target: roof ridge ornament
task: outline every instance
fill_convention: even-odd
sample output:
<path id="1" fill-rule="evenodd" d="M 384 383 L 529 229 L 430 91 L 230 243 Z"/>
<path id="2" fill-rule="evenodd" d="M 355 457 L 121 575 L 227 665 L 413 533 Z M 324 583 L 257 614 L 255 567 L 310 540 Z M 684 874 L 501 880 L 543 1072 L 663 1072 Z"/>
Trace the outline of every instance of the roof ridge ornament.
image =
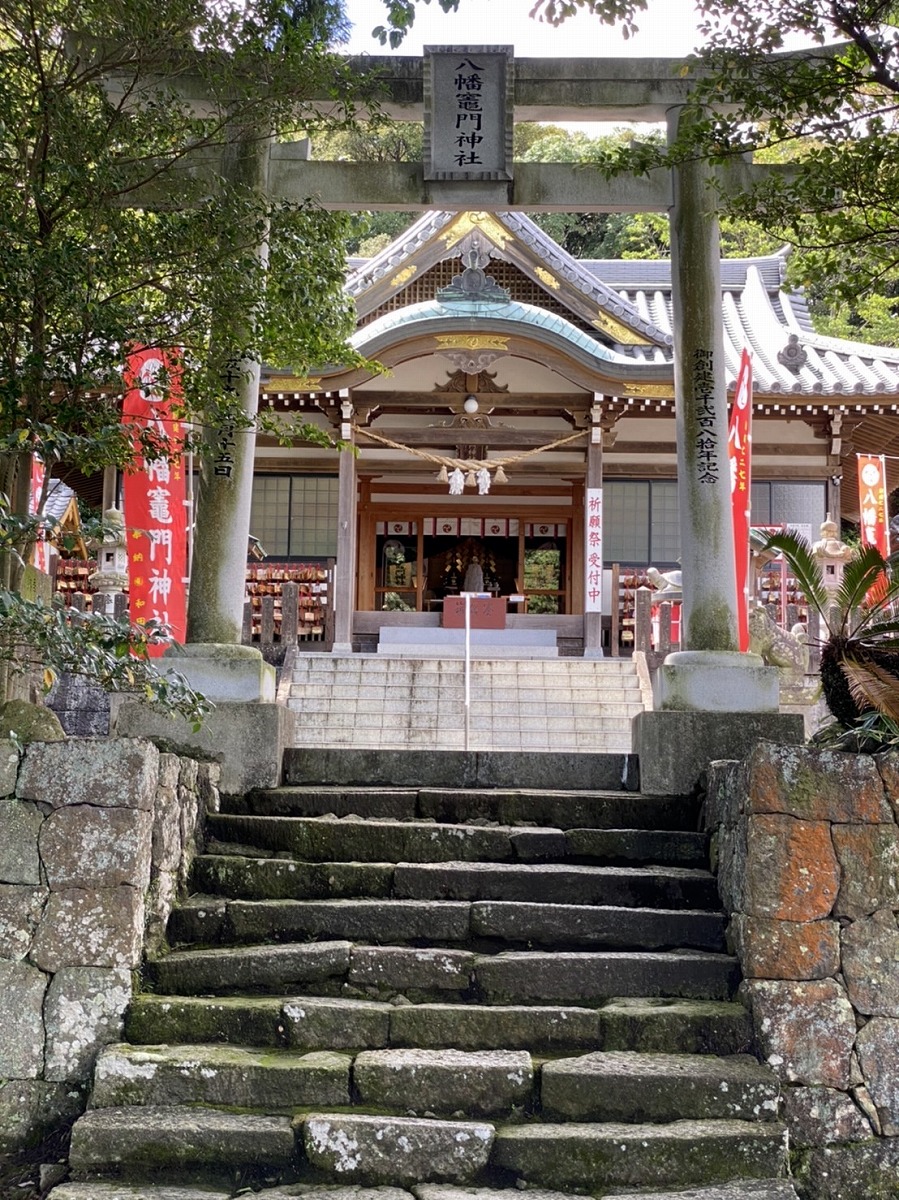
<path id="1" fill-rule="evenodd" d="M 777 360 L 792 372 L 797 373 L 808 364 L 808 354 L 800 344 L 798 335 L 793 333 L 789 335 L 787 345 L 777 353 Z"/>
<path id="2" fill-rule="evenodd" d="M 490 263 L 490 254 L 482 250 L 480 238 L 475 234 L 470 240 L 462 258 L 464 269 L 461 274 L 453 277 L 451 284 L 438 290 L 435 299 L 442 304 L 457 302 L 471 302 L 504 305 L 511 302 L 510 292 L 498 285 L 493 277 L 485 273 L 484 268 Z"/>

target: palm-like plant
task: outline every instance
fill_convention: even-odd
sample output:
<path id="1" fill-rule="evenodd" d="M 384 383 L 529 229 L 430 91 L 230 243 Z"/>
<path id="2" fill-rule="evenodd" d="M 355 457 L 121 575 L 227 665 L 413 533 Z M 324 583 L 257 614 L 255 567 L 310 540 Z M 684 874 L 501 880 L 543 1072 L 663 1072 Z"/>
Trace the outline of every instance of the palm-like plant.
<path id="1" fill-rule="evenodd" d="M 875 712 L 892 721 L 899 721 L 899 572 L 893 570 L 898 554 L 885 560 L 876 548 L 865 546 L 845 565 L 841 585 L 833 592 L 824 586 L 822 566 L 804 539 L 789 531 L 770 536 L 764 548 L 781 553 L 811 607 L 821 618 L 821 682 L 825 700 L 836 721 L 847 730 L 859 725 Z"/>

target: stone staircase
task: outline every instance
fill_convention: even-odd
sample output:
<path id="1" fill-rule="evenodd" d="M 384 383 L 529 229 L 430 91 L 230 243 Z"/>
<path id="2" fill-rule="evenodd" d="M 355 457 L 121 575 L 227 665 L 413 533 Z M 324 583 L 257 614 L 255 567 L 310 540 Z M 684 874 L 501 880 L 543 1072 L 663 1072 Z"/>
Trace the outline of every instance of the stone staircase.
<path id="1" fill-rule="evenodd" d="M 70 1161 L 73 1181 L 55 1188 L 51 1200 L 217 1200 L 258 1192 L 263 1200 L 284 1200 L 321 1189 L 325 1200 L 448 1200 L 509 1200 L 524 1188 L 538 1200 L 585 1194 L 623 1200 L 625 1194 L 697 1200 L 797 1200 L 786 1171 L 786 1134 L 779 1121 L 777 1080 L 749 1054 L 749 1016 L 734 999 L 738 968 L 724 947 L 724 923 L 693 801 L 627 792 L 531 790 L 518 786 L 483 788 L 295 785 L 249 795 L 209 818 L 207 847 L 194 866 L 193 894 L 170 918 L 170 952 L 147 966 L 145 991 L 134 1000 L 126 1024 L 127 1043 L 106 1048 L 97 1063 L 90 1109 L 74 1126 Z"/>
<path id="2" fill-rule="evenodd" d="M 299 715 L 295 746 L 459 750 L 465 746 L 464 665 L 459 659 L 392 656 L 387 653 L 345 656 L 297 654 L 284 672 L 279 699 Z M 477 658 L 472 661 L 469 749 L 476 750 L 518 750 L 611 753 L 631 750 L 631 718 L 651 705 L 651 689 L 632 659 L 575 659 Z"/>

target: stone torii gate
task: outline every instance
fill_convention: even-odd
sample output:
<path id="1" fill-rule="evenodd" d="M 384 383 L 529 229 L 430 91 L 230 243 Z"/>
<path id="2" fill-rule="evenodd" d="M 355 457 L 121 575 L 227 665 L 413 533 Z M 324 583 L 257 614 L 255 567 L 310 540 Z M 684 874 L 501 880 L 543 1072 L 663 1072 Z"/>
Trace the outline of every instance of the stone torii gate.
<path id="1" fill-rule="evenodd" d="M 326 209 L 594 211 L 617 212 L 661 211 L 669 213 L 673 286 L 677 460 L 683 575 L 682 651 L 669 656 L 659 672 L 655 711 L 638 718 L 634 747 L 658 758 L 691 759 L 684 745 L 694 740 L 699 758 L 719 744 L 723 755 L 733 757 L 742 736 L 784 737 L 777 723 L 778 675 L 753 654 L 739 654 L 736 631 L 736 590 L 731 522 L 717 192 L 746 190 L 760 175 L 785 168 L 753 166 L 741 158 L 722 168 L 694 159 L 647 176 L 607 178 L 575 164 L 511 164 L 511 134 L 514 120 L 638 122 L 666 122 L 669 145 L 698 113 L 679 59 L 513 59 L 512 47 L 428 47 L 423 58 L 365 57 L 352 61 L 358 75 L 377 74 L 384 88 L 380 111 L 398 120 L 425 120 L 426 163 L 310 162 L 307 143 L 276 144 L 266 138 L 246 139 L 218 160 L 207 152 L 187 169 L 251 184 L 268 198 L 297 201 L 312 197 Z M 208 471 L 201 477 L 188 635 L 188 677 L 218 701 L 272 698 L 272 682 L 234 687 L 236 658 L 257 653 L 239 646 L 254 447 L 253 430 L 243 433 L 230 480 Z M 436 161 L 439 127 L 448 105 L 446 65 L 459 58 L 498 63 L 498 80 L 489 81 L 500 123 L 494 139 L 503 142 L 500 160 L 486 169 Z M 252 415 L 258 399 L 259 363 L 241 364 L 239 391 L 246 412 Z M 351 471 L 342 470 L 338 525 L 346 533 L 356 521 Z M 336 591 L 351 596 L 354 566 L 350 553 L 340 556 Z M 695 780 L 688 770 L 658 779 L 656 790 L 689 790 Z M 601 444 L 588 449 L 587 480 L 592 488 L 601 482 Z M 348 651 L 353 610 L 339 613 L 335 641 Z M 202 102 L 201 85 L 182 75 L 176 86 L 185 100 Z M 351 411 L 343 411 L 342 437 L 351 436 Z M 694 718 L 689 728 L 669 724 L 676 714 Z M 308 97 L 325 107 L 328 96 Z"/>
<path id="2" fill-rule="evenodd" d="M 511 163 L 511 132 L 513 120 L 667 122 L 669 143 L 696 114 L 690 106 L 690 80 L 682 76 L 677 59 L 513 59 L 510 47 L 430 47 L 423 58 L 370 57 L 353 62 L 358 73 L 378 74 L 385 90 L 381 111 L 398 120 L 425 120 L 427 145 L 438 142 L 435 131 L 447 106 L 445 67 L 455 59 L 501 61 L 500 80 L 484 79 L 500 115 L 507 154 L 498 169 L 458 168 L 446 163 L 354 163 L 308 161 L 305 143 L 274 144 L 262 138 L 242 145 L 240 155 L 204 167 L 248 180 L 273 199 L 300 200 L 311 196 L 328 209 L 519 209 L 531 211 L 669 212 L 674 311 L 674 371 L 683 580 L 683 651 L 670 657 L 661 671 L 659 705 L 666 708 L 759 711 L 777 710 L 776 682 L 756 659 L 737 653 L 735 577 L 730 519 L 726 382 L 724 365 L 716 188 L 742 189 L 767 170 L 739 160 L 720 170 L 696 159 L 646 177 L 603 178 L 598 172 L 570 164 Z M 198 513 L 199 536 L 195 559 L 189 641 L 204 643 L 238 642 L 243 600 L 242 557 L 249 525 L 249 482 L 253 468 L 253 435 L 248 432 L 233 476 L 226 481 L 211 474 L 200 485 Z M 242 391 L 246 411 L 252 411 L 259 382 L 258 365 L 244 364 Z M 354 503 L 346 496 L 339 519 L 343 525 L 353 520 Z M 600 459 L 587 467 L 594 479 L 602 472 Z M 337 643 L 349 642 L 349 628 L 337 630 Z M 193 99 L 190 79 L 181 80 L 184 96 Z M 353 563 L 343 560 L 340 570 L 352 573 Z M 327 96 L 309 98 L 325 105 Z"/>

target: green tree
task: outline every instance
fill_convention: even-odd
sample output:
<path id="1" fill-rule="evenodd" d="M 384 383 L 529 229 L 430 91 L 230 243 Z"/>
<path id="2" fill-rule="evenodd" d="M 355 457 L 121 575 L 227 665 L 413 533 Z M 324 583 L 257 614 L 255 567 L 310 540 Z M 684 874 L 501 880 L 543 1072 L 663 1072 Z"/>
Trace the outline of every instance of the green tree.
<path id="1" fill-rule="evenodd" d="M 129 343 L 182 348 L 186 417 L 200 425 L 234 415 L 222 379 L 227 362 L 251 358 L 299 370 L 347 356 L 353 313 L 343 293 L 345 217 L 318 211 L 310 204 L 274 203 L 223 181 L 216 166 L 229 144 L 292 134 L 316 124 L 348 122 L 357 85 L 336 49 L 343 6 L 330 0 L 253 0 L 236 6 L 188 0 L 0 0 L 0 273 L 5 289 L 0 315 L 0 495 L 7 496 L 0 549 L 0 587 L 14 594 L 29 545 L 28 501 L 31 455 L 38 454 L 51 469 L 63 462 L 86 472 L 128 463 L 133 451 L 119 411 L 122 359 Z M 302 98 L 325 89 L 335 98 L 331 114 L 321 118 Z M 271 269 L 268 286 L 256 250 L 264 231 L 269 233 Z M 153 434 L 145 450 L 156 456 L 168 450 Z"/>

